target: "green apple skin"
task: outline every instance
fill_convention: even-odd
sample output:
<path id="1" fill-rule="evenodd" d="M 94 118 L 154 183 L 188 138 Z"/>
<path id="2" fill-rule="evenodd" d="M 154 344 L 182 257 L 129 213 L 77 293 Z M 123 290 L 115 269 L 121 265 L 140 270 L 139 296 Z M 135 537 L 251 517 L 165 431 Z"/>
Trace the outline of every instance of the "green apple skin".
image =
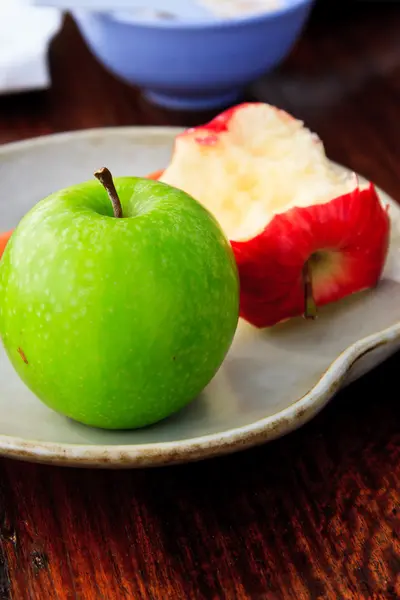
<path id="1" fill-rule="evenodd" d="M 229 243 L 214 217 L 189 195 L 160 182 L 131 177 L 115 178 L 115 185 L 121 201 L 124 218 L 115 219 L 109 197 L 96 179 L 61 191 L 40 201 L 21 221 L 11 237 L 0 263 L 0 332 L 6 352 L 20 377 L 39 399 L 56 411 L 84 424 L 105 429 L 133 429 L 155 423 L 179 410 L 195 398 L 213 378 L 231 345 L 238 322 L 239 302 L 239 284 L 236 263 Z"/>

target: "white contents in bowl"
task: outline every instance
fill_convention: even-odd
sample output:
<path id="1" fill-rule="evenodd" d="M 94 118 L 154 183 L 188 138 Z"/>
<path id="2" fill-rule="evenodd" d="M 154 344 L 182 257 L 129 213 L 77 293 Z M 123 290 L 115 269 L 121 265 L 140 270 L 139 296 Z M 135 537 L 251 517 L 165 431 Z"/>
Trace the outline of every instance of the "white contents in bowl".
<path id="1" fill-rule="evenodd" d="M 211 13 L 215 16 L 221 18 L 234 18 L 242 16 L 246 16 L 260 14 L 273 11 L 283 7 L 284 3 L 284 0 L 197 0 L 198 4 L 204 6 Z"/>
<path id="2" fill-rule="evenodd" d="M 180 21 L 191 20 L 211 21 L 214 19 L 232 19 L 243 16 L 248 16 L 271 12 L 280 8 L 284 5 L 285 0 L 186 0 L 185 10 L 183 11 L 177 8 L 178 3 L 165 0 L 162 11 L 147 5 L 143 1 L 144 7 L 138 6 L 133 7 L 129 10 L 121 10 L 113 11 L 112 14 L 114 19 L 125 22 L 150 21 L 172 21 L 176 20 Z"/>
<path id="3" fill-rule="evenodd" d="M 140 21 L 167 21 L 174 20 L 178 19 L 178 15 L 170 11 L 162 11 L 144 7 L 146 8 L 139 8 L 128 10 L 123 10 L 113 11 L 112 15 L 115 20 L 127 23 L 134 23 Z"/>

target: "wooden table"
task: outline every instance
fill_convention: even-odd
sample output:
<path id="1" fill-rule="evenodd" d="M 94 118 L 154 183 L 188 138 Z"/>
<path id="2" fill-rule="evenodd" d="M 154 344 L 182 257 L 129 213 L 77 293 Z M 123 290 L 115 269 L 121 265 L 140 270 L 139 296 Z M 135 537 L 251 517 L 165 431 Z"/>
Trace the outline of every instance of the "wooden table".
<path id="1" fill-rule="evenodd" d="M 394 358 L 337 396 L 327 409 L 302 430 L 266 446 L 229 457 L 180 467 L 126 472 L 85 471 L 32 465 L 4 460 L 0 462 L 0 599 L 56 599 L 213 600 L 400 599 L 400 424 L 399 355 Z M 323 18 L 321 1 L 300 43 L 282 68 L 254 87 L 249 96 L 275 103 L 293 112 L 323 137 L 330 156 L 369 177 L 400 201 L 400 12 L 398 3 L 346 3 Z M 113 79 L 90 55 L 70 19 L 52 45 L 50 57 L 54 86 L 49 92 L 0 99 L 0 142 L 78 128 L 134 124 L 194 124 L 211 115 L 169 114 L 143 102 L 136 91 Z"/>

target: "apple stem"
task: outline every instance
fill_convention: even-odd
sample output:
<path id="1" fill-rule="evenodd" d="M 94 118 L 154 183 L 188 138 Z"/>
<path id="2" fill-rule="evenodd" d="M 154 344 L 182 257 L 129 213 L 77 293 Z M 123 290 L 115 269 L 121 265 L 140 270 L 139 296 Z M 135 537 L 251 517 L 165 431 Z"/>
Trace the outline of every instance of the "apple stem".
<path id="1" fill-rule="evenodd" d="M 123 218 L 122 208 L 120 200 L 114 184 L 112 174 L 105 166 L 95 172 L 94 175 L 100 182 L 103 186 L 107 192 L 113 207 L 114 217 L 117 218 Z"/>
<path id="2" fill-rule="evenodd" d="M 313 293 L 312 278 L 310 264 L 308 259 L 303 268 L 303 275 L 304 297 L 304 318 L 314 320 L 317 318 L 317 307 L 314 298 Z"/>

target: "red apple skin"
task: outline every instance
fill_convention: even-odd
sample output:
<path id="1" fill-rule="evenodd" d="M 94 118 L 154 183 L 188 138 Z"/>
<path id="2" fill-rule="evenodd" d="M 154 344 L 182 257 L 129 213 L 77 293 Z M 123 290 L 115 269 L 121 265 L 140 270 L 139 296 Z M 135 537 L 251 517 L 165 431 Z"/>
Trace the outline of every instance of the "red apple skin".
<path id="1" fill-rule="evenodd" d="M 238 267 L 241 287 L 241 317 L 256 327 L 265 328 L 292 317 L 304 314 L 304 287 L 302 275 L 304 264 L 316 252 L 326 251 L 327 264 L 316 270 L 311 267 L 313 282 L 313 295 L 317 306 L 335 302 L 351 294 L 375 286 L 380 279 L 388 251 L 390 223 L 387 211 L 381 204 L 374 187 L 371 183 L 366 189 L 357 188 L 352 192 L 336 198 L 324 204 L 316 204 L 305 207 L 294 207 L 283 213 L 275 215 L 262 232 L 247 241 L 231 241 Z"/>
<path id="2" fill-rule="evenodd" d="M 255 102 L 251 103 L 247 102 L 231 107 L 218 115 L 205 125 L 189 128 L 177 136 L 177 139 L 196 132 L 200 135 L 194 138 L 199 145 L 212 146 L 218 142 L 218 135 L 223 132 L 228 131 L 228 125 L 235 113 L 249 106 L 255 106 L 264 104 Z M 277 108 L 275 110 L 281 114 L 281 116 L 288 120 L 290 120 L 294 118 L 287 112 Z"/>
<path id="3" fill-rule="evenodd" d="M 177 139 L 193 133 L 194 132 L 201 134 L 201 133 L 210 132 L 210 134 L 205 136 L 201 135 L 194 140 L 201 145 L 212 145 L 218 142 L 218 134 L 228 130 L 228 124 L 229 122 L 237 111 L 247 106 L 250 106 L 251 103 L 242 103 L 242 104 L 234 106 L 230 108 L 218 115 L 207 124 L 194 127 L 188 129 L 177 136 Z M 252 103 L 253 105 L 258 103 Z"/>
<path id="4" fill-rule="evenodd" d="M 0 234 L 0 259 L 1 257 L 8 242 L 8 241 L 10 238 L 13 231 L 14 230 L 11 230 Z"/>
<path id="5" fill-rule="evenodd" d="M 158 170 L 148 175 L 147 176 L 148 179 L 154 180 L 158 180 L 162 175 L 164 171 L 163 169 L 159 170 Z"/>

